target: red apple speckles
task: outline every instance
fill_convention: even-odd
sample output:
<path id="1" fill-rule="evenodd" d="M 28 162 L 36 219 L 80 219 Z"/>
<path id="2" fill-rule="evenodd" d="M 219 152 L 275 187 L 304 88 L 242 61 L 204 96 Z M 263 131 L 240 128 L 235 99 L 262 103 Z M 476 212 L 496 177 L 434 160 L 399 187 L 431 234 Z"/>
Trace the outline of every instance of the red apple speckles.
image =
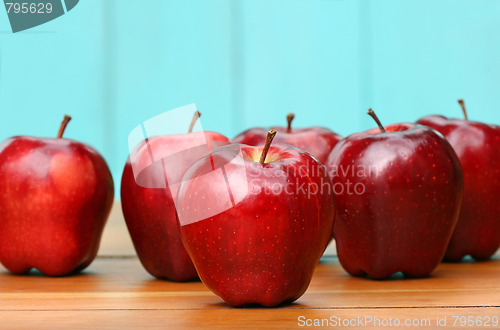
<path id="1" fill-rule="evenodd" d="M 468 120 L 463 102 L 459 100 L 464 112 L 465 120 L 455 119 L 449 119 L 442 116 L 428 116 L 421 119 L 417 123 L 431 127 L 442 133 L 452 146 L 458 157 L 462 168 L 464 184 L 464 194 L 458 222 L 445 255 L 445 260 L 452 261 L 460 261 L 464 256 L 469 255 L 478 260 L 489 259 L 500 246 L 500 204 L 498 200 L 500 193 L 500 126 L 490 125 Z"/>
<path id="2" fill-rule="evenodd" d="M 180 189 L 178 199 L 180 228 L 183 241 L 200 277 L 206 286 L 231 306 L 242 306 L 253 303 L 269 306 L 295 301 L 306 291 L 315 268 L 330 239 L 335 209 L 332 188 L 324 166 L 307 153 L 289 145 L 275 144 L 270 147 L 263 164 L 259 162 L 263 148 L 235 144 L 216 149 L 213 153 L 201 159 L 187 171 Z"/>
<path id="3" fill-rule="evenodd" d="M 275 139 L 275 143 L 286 143 L 311 153 L 315 157 L 323 164 L 325 163 L 331 151 L 337 142 L 341 140 L 341 136 L 324 127 L 311 127 L 302 129 L 292 128 L 291 123 L 294 118 L 294 114 L 288 114 L 287 119 L 288 123 L 288 127 L 272 127 L 279 133 Z M 264 145 L 268 131 L 265 128 L 252 128 L 240 134 L 233 139 L 233 142 L 255 146 Z"/>
<path id="4" fill-rule="evenodd" d="M 80 271 L 89 265 L 96 256 L 102 232 L 114 198 L 112 177 L 104 160 L 95 150 L 84 144 L 61 137 L 70 116 L 63 121 L 57 139 L 26 137 L 14 137 L 6 140 L 0 146 L 0 262 L 12 273 L 26 273 L 33 267 L 48 275 L 61 276 Z"/>
<path id="5" fill-rule="evenodd" d="M 386 126 L 383 134 L 379 128 L 362 133 L 352 135 L 339 142 L 332 152 L 327 163 L 336 194 L 337 208 L 336 221 L 334 230 L 339 260 L 346 271 L 354 276 L 368 275 L 375 279 L 384 279 L 397 272 L 401 272 L 410 277 L 423 277 L 431 273 L 441 261 L 457 220 L 462 194 L 462 175 L 458 160 L 450 145 L 439 133 L 431 129 L 413 124 L 406 123 Z"/>

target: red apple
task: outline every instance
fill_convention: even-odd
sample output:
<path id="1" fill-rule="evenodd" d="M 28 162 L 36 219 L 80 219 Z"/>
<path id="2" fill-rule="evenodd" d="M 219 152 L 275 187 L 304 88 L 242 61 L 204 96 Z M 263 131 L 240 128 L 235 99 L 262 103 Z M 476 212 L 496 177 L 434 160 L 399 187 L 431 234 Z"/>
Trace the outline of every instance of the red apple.
<path id="1" fill-rule="evenodd" d="M 269 306 L 295 301 L 306 291 L 315 268 L 330 239 L 334 217 L 334 198 L 331 184 L 324 166 L 308 153 L 286 144 L 277 144 L 270 146 L 275 131 L 271 131 L 264 147 L 255 147 L 238 144 L 220 147 L 194 164 L 185 174 L 178 196 L 178 210 L 181 235 L 185 246 L 194 263 L 200 277 L 206 286 L 231 306 L 242 306 L 253 303 Z"/>
<path id="2" fill-rule="evenodd" d="M 197 278 L 197 273 L 182 243 L 176 219 L 176 210 L 174 202 L 181 179 L 186 170 L 197 160 L 214 148 L 231 143 L 228 138 L 218 133 L 212 132 L 191 132 L 194 120 L 187 134 L 167 135 L 150 138 L 137 146 L 130 155 L 123 172 L 121 187 L 121 193 L 122 207 L 127 226 L 140 261 L 146 270 L 152 275 L 158 278 L 164 278 L 176 281 L 185 281 Z M 198 118 L 199 112 L 193 119 Z"/>
<path id="3" fill-rule="evenodd" d="M 57 138 L 38 138 L 26 136 L 12 137 L 0 144 L 0 261 L 10 272 L 22 274 L 34 267 L 49 276 L 61 276 L 80 271 L 89 265 L 96 256 L 102 232 L 114 198 L 114 190 L 112 178 L 105 160 L 91 147 L 79 142 L 61 137 L 71 117 L 65 116 Z"/>
<path id="4" fill-rule="evenodd" d="M 346 271 L 353 276 L 369 275 L 372 279 L 384 279 L 397 272 L 401 272 L 408 277 L 423 277 L 429 275 L 438 265 L 442 259 L 456 223 L 460 209 L 462 194 L 462 176 L 459 162 L 452 148 L 442 135 L 428 127 L 407 123 L 401 123 L 378 128 L 349 136 L 338 143 L 329 157 L 327 164 L 336 196 L 337 210 L 334 233 L 339 261 Z M 374 116 L 370 108 L 369 113 Z"/>
<path id="5" fill-rule="evenodd" d="M 469 255 L 478 260 L 485 260 L 491 257 L 500 246 L 500 204 L 498 200 L 500 196 L 500 126 L 490 125 L 468 120 L 463 100 L 459 100 L 465 116 L 465 120 L 457 119 L 449 119 L 442 116 L 428 116 L 421 119 L 417 123 L 431 127 L 443 134 L 452 146 L 458 157 L 463 171 L 464 187 L 464 193 L 462 205 L 458 222 L 445 255 L 445 260 L 452 261 L 460 261 L 464 256 Z"/>
<path id="6" fill-rule="evenodd" d="M 275 143 L 286 143 L 309 152 L 324 165 L 331 151 L 337 142 L 341 140 L 341 136 L 324 127 L 314 127 L 299 129 L 291 127 L 291 123 L 294 118 L 294 113 L 287 114 L 288 127 L 273 127 L 273 129 L 280 133 L 275 137 Z M 235 137 L 232 142 L 255 146 L 259 146 L 265 143 L 268 130 L 257 127 L 248 130 Z"/>

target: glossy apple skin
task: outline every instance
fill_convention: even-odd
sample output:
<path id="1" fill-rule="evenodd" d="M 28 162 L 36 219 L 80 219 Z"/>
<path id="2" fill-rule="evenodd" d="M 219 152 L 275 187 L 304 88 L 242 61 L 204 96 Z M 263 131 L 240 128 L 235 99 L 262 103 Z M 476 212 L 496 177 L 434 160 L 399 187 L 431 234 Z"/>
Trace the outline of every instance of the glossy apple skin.
<path id="1" fill-rule="evenodd" d="M 325 164 L 330 153 L 333 148 L 342 138 L 341 136 L 324 127 L 313 127 L 301 129 L 292 128 L 291 133 L 287 133 L 287 128 L 283 127 L 272 127 L 278 132 L 274 139 L 274 143 L 284 143 L 289 144 L 298 148 L 309 152 L 323 164 Z M 261 128 L 252 128 L 242 133 L 234 138 L 232 142 L 256 146 L 260 146 L 264 145 L 267 136 L 268 130 Z"/>
<path id="2" fill-rule="evenodd" d="M 418 120 L 419 124 L 429 126 L 442 133 L 452 146 L 458 157 L 462 167 L 464 182 L 464 193 L 461 211 L 457 225 L 445 255 L 445 261 L 460 261 L 465 255 L 470 255 L 477 260 L 485 260 L 490 258 L 500 246 L 500 205 L 499 201 L 500 193 L 500 126 L 489 125 L 477 122 L 457 119 L 449 119 L 442 116 L 428 116 Z"/>
<path id="3" fill-rule="evenodd" d="M 173 197 L 177 195 L 177 190 L 182 177 L 186 170 L 197 160 L 214 148 L 224 145 L 229 144 L 229 139 L 221 134 L 208 132 L 196 132 L 188 134 L 168 135 L 151 138 L 148 142 L 150 149 L 160 161 L 148 164 L 151 160 L 148 146 L 144 141 L 135 149 L 128 159 L 122 175 L 121 192 L 122 208 L 128 229 L 138 256 L 145 269 L 153 276 L 176 281 L 185 281 L 194 279 L 198 277 L 195 269 L 182 243 L 176 219 L 177 214 Z M 167 166 L 171 178 L 167 189 L 163 165 Z M 133 171 L 133 165 L 143 169 L 136 180 Z M 201 139 L 205 139 L 209 143 L 196 149 Z"/>
<path id="4" fill-rule="evenodd" d="M 377 129 L 352 135 L 339 142 L 332 152 L 327 163 L 329 173 L 332 179 L 336 196 L 337 210 L 334 232 L 339 260 L 344 269 L 353 276 L 369 275 L 372 279 L 384 279 L 397 272 L 401 272 L 409 277 L 423 277 L 429 275 L 438 265 L 442 259 L 456 223 L 460 208 L 463 188 L 462 175 L 459 162 L 452 148 L 442 135 L 427 127 L 406 123 L 386 126 L 387 133 L 382 133 Z M 348 184 L 360 184 L 348 194 Z"/>
<path id="5" fill-rule="evenodd" d="M 231 306 L 242 306 L 254 303 L 269 307 L 294 301 L 306 291 L 316 266 L 330 239 L 335 211 L 334 198 L 326 168 L 308 153 L 288 145 L 273 143 L 267 156 L 271 161 L 262 165 L 256 161 L 263 148 L 234 144 L 216 149 L 212 154 L 204 157 L 186 172 L 178 197 L 179 205 L 178 209 L 181 234 L 185 246 L 195 265 L 201 279 L 207 287 Z M 310 184 L 324 185 L 323 193 L 311 194 L 314 190 Z M 220 206 L 222 211 L 208 216 L 206 211 Z M 242 162 L 230 162 L 241 149 Z M 224 170 L 224 177 L 217 177 L 216 172 Z M 229 186 L 231 202 L 227 199 Z M 303 184 L 304 190 L 296 189 Z M 270 187 L 276 187 L 273 194 Z M 297 172 L 301 166 L 303 171 Z"/>
<path id="6" fill-rule="evenodd" d="M 0 145 L 0 262 L 11 272 L 21 274 L 35 268 L 50 276 L 63 276 L 83 270 L 92 262 L 97 253 L 103 229 L 111 208 L 114 196 L 113 180 L 105 160 L 92 148 L 84 144 L 68 139 L 45 139 L 25 136 L 9 138 Z"/>

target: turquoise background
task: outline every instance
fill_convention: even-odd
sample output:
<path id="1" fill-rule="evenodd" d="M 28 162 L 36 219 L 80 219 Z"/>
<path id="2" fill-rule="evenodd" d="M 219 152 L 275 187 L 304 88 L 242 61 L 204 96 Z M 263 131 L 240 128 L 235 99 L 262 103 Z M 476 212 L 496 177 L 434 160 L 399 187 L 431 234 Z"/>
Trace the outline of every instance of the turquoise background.
<path id="1" fill-rule="evenodd" d="M 371 0 L 81 0 L 75 8 L 61 17 L 38 27 L 15 34 L 11 32 L 6 12 L 0 8 L 0 140 L 15 135 L 55 136 L 64 113 L 74 116 L 64 136 L 92 144 L 108 160 L 118 189 L 122 169 L 128 154 L 127 138 L 131 130 L 142 122 L 169 109 L 195 102 L 201 112 L 204 129 L 215 130 L 232 137 L 248 127 L 284 124 L 286 112 L 296 112 L 295 126 L 324 125 L 344 135 L 374 127 L 373 121 L 365 114 L 367 107 L 373 107 L 384 124 L 402 121 L 414 121 L 425 114 L 438 113 L 450 116 L 462 116 L 456 98 L 465 97 L 470 119 L 500 124 L 500 0 L 421 0 L 417 1 Z"/>

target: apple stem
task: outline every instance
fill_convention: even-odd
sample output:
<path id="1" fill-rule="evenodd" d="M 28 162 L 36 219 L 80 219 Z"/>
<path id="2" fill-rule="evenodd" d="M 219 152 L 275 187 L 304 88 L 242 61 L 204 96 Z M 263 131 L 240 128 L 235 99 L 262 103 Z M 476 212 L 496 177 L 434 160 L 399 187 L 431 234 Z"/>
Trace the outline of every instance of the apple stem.
<path id="1" fill-rule="evenodd" d="M 66 114 L 65 115 L 61 123 L 57 136 L 57 138 L 62 138 L 63 135 L 67 125 L 71 119 L 71 116 L 70 116 Z"/>
<path id="2" fill-rule="evenodd" d="M 259 162 L 262 164 L 266 163 L 265 162 L 266 157 L 270 148 L 272 141 L 274 138 L 276 134 L 276 130 L 270 130 L 267 135 L 265 143 Z"/>
<path id="3" fill-rule="evenodd" d="M 466 109 L 464 102 L 464 100 L 462 99 L 458 99 L 458 103 L 459 103 L 462 109 L 464 116 L 465 120 L 468 120 L 468 117 Z"/>
<path id="4" fill-rule="evenodd" d="M 294 113 L 289 113 L 286 118 L 287 118 L 287 122 L 288 124 L 287 129 L 287 133 L 291 133 L 292 129 L 291 127 L 291 123 L 293 120 L 295 116 Z"/>
<path id="5" fill-rule="evenodd" d="M 367 112 L 367 114 L 371 116 L 374 119 L 378 126 L 382 134 L 386 132 L 383 126 L 373 110 L 370 107 Z"/>
<path id="6" fill-rule="evenodd" d="M 199 111 L 195 111 L 195 113 L 194 114 L 188 130 L 188 133 L 191 133 L 198 118 L 201 117 L 201 113 Z"/>

